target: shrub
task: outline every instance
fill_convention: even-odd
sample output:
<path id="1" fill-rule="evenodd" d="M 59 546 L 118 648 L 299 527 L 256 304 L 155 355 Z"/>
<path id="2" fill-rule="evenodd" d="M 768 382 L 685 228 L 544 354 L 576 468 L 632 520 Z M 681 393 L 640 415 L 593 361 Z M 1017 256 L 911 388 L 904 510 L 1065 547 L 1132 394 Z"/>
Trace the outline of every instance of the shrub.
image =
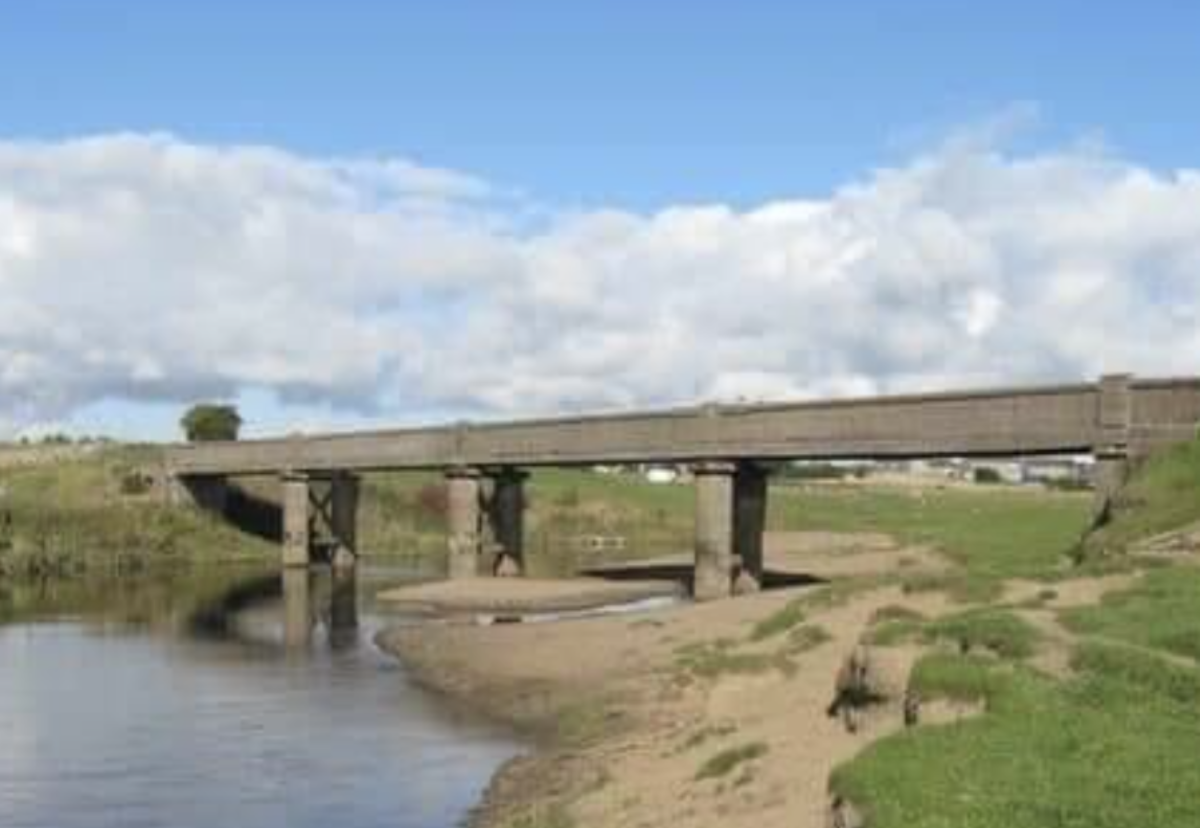
<path id="1" fill-rule="evenodd" d="M 998 484 L 1003 482 L 1000 473 L 994 469 L 985 467 L 975 468 L 973 474 L 973 479 L 975 483 L 982 484 Z"/>
<path id="2" fill-rule="evenodd" d="M 198 442 L 236 440 L 243 421 L 235 406 L 207 403 L 201 403 L 192 406 L 181 419 L 181 425 L 189 442 Z"/>
<path id="3" fill-rule="evenodd" d="M 436 483 L 430 483 L 421 487 L 417 495 L 417 504 L 422 513 L 427 517 L 442 521 L 447 517 L 449 505 L 447 488 L 443 485 Z"/>

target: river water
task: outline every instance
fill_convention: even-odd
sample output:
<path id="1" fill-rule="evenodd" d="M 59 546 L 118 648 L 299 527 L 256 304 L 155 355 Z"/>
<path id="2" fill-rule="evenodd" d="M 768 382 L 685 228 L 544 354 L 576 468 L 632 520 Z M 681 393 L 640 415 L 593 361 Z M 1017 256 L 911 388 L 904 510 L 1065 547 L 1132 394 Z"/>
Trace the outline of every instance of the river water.
<path id="1" fill-rule="evenodd" d="M 0 827 L 15 828 L 449 828 L 460 824 L 498 766 L 521 748 L 509 734 L 455 711 L 408 681 L 402 667 L 373 647 L 373 635 L 387 621 L 369 598 L 378 586 L 403 574 L 363 569 L 355 578 L 333 580 L 332 576 L 254 571 L 188 571 L 98 583 L 40 584 L 0 590 L 0 614 L 18 618 L 0 626 Z"/>

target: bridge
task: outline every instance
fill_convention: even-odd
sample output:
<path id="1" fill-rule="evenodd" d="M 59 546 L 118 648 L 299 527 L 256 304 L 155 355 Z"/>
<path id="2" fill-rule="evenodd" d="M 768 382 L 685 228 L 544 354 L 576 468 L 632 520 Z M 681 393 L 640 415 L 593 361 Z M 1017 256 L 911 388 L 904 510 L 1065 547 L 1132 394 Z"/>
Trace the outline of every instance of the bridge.
<path id="1" fill-rule="evenodd" d="M 1015 457 L 1061 454 L 1092 454 L 1096 460 L 1097 509 L 1102 509 L 1124 480 L 1130 463 L 1164 445 L 1193 439 L 1200 421 L 1200 378 L 1145 379 L 1109 374 L 1098 382 L 774 404 L 712 405 L 654 411 L 473 424 L 170 446 L 165 455 L 174 500 L 217 512 L 224 511 L 230 477 L 274 474 L 282 480 L 283 563 L 307 566 L 321 550 L 335 561 L 352 562 L 356 553 L 355 530 L 359 471 L 441 469 L 448 487 L 449 576 L 455 578 L 518 573 L 523 569 L 524 482 L 529 468 L 634 463 L 690 464 L 696 489 L 694 595 L 702 600 L 757 589 L 762 573 L 762 539 L 768 496 L 767 463 L 782 460 L 820 460 Z"/>

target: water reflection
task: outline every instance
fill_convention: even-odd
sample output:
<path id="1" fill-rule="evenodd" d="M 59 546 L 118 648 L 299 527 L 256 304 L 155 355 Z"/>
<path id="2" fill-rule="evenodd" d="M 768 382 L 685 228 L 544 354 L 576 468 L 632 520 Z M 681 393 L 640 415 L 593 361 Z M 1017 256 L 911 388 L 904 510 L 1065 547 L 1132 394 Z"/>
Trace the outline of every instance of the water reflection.
<path id="1" fill-rule="evenodd" d="M 337 567 L 314 570 L 299 568 L 287 569 L 281 574 L 283 609 L 283 639 L 285 647 L 291 654 L 307 651 L 312 645 L 319 629 L 324 632 L 324 637 L 331 649 L 338 650 L 354 646 L 359 638 L 357 567 Z"/>
<path id="2" fill-rule="evenodd" d="M 370 570 L 346 573 L 246 569 L 157 572 L 140 579 L 3 585 L 0 616 L 17 611 L 21 621 L 0 627 L 0 826 L 7 828 L 104 828 L 141 825 L 180 828 L 298 826 L 445 828 L 458 825 L 495 768 L 517 748 L 506 735 L 448 708 L 404 681 L 403 670 L 371 645 L 373 634 L 386 622 L 370 597 L 376 588 L 394 581 L 398 573 Z"/>

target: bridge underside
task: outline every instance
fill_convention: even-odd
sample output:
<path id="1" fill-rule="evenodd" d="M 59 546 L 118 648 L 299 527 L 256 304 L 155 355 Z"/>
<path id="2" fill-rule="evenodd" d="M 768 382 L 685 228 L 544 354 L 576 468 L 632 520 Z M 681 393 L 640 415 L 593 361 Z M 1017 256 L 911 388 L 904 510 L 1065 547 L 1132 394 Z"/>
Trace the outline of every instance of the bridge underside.
<path id="1" fill-rule="evenodd" d="M 872 459 L 1001 456 L 1090 453 L 1096 457 L 1097 508 L 1101 513 L 1126 476 L 1128 462 L 1159 446 L 1193 438 L 1200 418 L 1200 379 L 1135 381 L 1126 376 L 1111 376 L 1092 384 L 800 404 L 712 407 L 631 415 L 579 418 L 174 447 L 166 458 L 179 499 L 216 512 L 224 511 L 229 476 L 270 474 L 282 477 L 284 564 L 305 565 L 321 559 L 350 564 L 356 555 L 357 471 L 436 468 L 445 471 L 448 500 L 448 571 L 451 578 L 516 575 L 524 571 L 525 467 L 658 462 L 682 463 L 692 467 L 695 483 L 695 596 L 704 599 L 757 589 L 762 576 L 762 539 L 768 488 L 764 461 L 787 459 Z"/>

